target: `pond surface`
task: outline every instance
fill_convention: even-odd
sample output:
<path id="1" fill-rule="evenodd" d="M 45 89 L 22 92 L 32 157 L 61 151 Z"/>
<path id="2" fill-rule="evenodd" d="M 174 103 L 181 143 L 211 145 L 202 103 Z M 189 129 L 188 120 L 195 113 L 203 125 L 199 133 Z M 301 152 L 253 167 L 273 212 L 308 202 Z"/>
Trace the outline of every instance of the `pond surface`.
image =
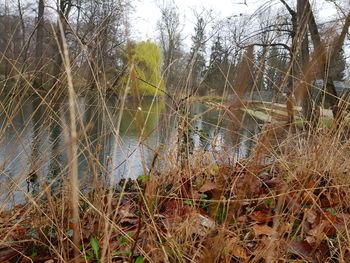
<path id="1" fill-rule="evenodd" d="M 93 96 L 89 97 L 78 97 L 77 102 L 78 143 L 79 147 L 78 168 L 79 177 L 83 189 L 89 189 L 94 181 L 118 181 L 123 178 L 136 178 L 146 171 L 153 157 L 156 152 L 165 152 L 170 147 L 177 148 L 177 138 L 176 119 L 170 102 L 165 100 L 143 99 L 140 105 L 136 108 L 131 98 L 126 101 L 122 113 L 117 98 L 112 98 L 104 102 Z M 0 99 L 1 104 L 0 111 L 0 197 L 4 204 L 15 204 L 23 202 L 25 195 L 29 192 L 38 191 L 38 185 L 43 182 L 51 183 L 53 187 L 59 187 L 67 174 L 67 148 L 68 142 L 65 135 L 69 124 L 69 111 L 68 100 L 52 103 L 48 99 L 30 98 L 20 102 L 8 97 Z M 199 150 L 208 151 L 214 156 L 225 156 L 226 160 L 231 161 L 248 156 L 260 127 L 253 119 L 238 114 L 237 120 L 230 121 L 222 110 L 214 109 L 204 103 L 193 103 L 189 108 L 191 124 L 189 131 L 190 140 L 193 151 Z"/>

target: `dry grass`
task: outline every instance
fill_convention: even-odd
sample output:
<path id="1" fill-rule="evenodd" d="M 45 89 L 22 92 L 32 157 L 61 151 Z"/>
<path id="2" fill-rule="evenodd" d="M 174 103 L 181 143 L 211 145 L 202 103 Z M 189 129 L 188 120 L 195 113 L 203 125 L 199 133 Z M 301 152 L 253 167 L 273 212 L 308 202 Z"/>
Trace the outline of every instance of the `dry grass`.
<path id="1" fill-rule="evenodd" d="M 208 157 L 208 153 L 198 153 L 191 157 L 190 166 L 183 170 L 177 169 L 157 171 L 137 181 L 122 180 L 119 185 L 108 190 L 96 189 L 87 194 L 79 193 L 80 253 L 75 256 L 88 262 L 97 262 L 104 250 L 104 262 L 123 262 L 143 259 L 147 262 L 272 262 L 278 261 L 289 262 L 301 260 L 308 262 L 347 262 L 349 255 L 347 244 L 349 240 L 348 224 L 350 215 L 349 208 L 348 149 L 328 135 L 321 134 L 314 137 L 312 142 L 301 137 L 290 139 L 273 155 L 273 161 L 268 164 L 257 164 L 256 160 L 242 160 L 230 166 L 226 165 L 217 166 L 212 163 L 202 163 Z M 61 263 L 73 261 L 75 248 L 72 238 L 73 223 L 72 218 L 70 186 L 66 185 L 61 196 L 50 196 L 47 185 L 43 185 L 42 196 L 32 197 L 26 205 L 2 213 L 1 250 L 4 254 L 10 247 L 29 255 L 30 248 L 35 248 L 39 256 L 30 258 L 36 263 L 51 259 Z"/>

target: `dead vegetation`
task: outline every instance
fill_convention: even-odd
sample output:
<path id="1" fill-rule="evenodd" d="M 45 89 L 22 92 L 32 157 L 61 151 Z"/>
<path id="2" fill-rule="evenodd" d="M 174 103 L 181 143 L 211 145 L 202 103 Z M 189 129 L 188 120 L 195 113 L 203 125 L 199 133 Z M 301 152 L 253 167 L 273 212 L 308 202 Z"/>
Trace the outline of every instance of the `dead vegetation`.
<path id="1" fill-rule="evenodd" d="M 156 171 L 141 177 L 137 181 L 123 180 L 115 187 L 108 189 L 96 189 L 85 196 L 80 192 L 79 207 L 80 247 L 74 246 L 72 216 L 70 194 L 64 191 L 58 196 L 50 196 L 49 185 L 43 186 L 43 193 L 31 199 L 27 204 L 1 213 L 1 243 L 0 262 L 73 262 L 76 249 L 79 262 L 349 262 L 349 230 L 350 215 L 349 178 L 349 153 L 347 143 L 339 143 L 339 137 L 320 133 L 311 141 L 301 135 L 284 140 L 284 146 L 279 145 L 278 158 L 274 153 L 277 147 L 271 147 L 269 155 L 273 161 L 260 163 L 257 155 L 230 165 L 201 165 L 202 155 L 194 155 L 189 167 L 182 169 Z"/>

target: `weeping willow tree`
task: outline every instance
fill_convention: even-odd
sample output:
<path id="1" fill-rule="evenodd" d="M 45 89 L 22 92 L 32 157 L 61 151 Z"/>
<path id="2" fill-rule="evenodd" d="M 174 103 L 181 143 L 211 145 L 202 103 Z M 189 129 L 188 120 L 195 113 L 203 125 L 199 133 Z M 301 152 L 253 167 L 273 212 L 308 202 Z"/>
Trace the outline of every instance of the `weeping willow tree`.
<path id="1" fill-rule="evenodd" d="M 132 43 L 132 61 L 134 64 L 134 68 L 136 75 L 136 85 L 138 88 L 138 92 L 141 96 L 145 96 L 164 95 L 165 88 L 163 80 L 161 74 L 160 70 L 161 66 L 161 51 L 159 47 L 154 43 L 149 41 L 142 41 L 144 42 Z M 129 74 L 125 74 L 121 83 L 124 87 L 128 81 Z M 125 63 L 130 64 L 130 59 L 125 58 Z M 135 84 L 131 83 L 128 85 L 132 86 Z"/>

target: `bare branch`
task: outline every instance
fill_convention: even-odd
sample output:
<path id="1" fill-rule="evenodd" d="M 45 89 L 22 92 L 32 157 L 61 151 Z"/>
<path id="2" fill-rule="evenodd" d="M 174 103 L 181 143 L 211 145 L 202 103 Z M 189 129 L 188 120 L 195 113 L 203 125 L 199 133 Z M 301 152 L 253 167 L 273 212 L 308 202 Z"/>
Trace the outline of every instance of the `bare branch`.
<path id="1" fill-rule="evenodd" d="M 291 48 L 286 44 L 282 43 L 269 43 L 265 44 L 259 43 L 252 43 L 254 44 L 250 44 L 245 46 L 238 46 L 242 49 L 245 49 L 252 46 L 269 47 L 279 46 L 284 48 L 288 51 L 291 52 Z"/>
<path id="2" fill-rule="evenodd" d="M 291 15 L 292 17 L 296 16 L 297 13 L 284 1 L 286 0 L 280 0 L 280 1 L 286 8 Z"/>

